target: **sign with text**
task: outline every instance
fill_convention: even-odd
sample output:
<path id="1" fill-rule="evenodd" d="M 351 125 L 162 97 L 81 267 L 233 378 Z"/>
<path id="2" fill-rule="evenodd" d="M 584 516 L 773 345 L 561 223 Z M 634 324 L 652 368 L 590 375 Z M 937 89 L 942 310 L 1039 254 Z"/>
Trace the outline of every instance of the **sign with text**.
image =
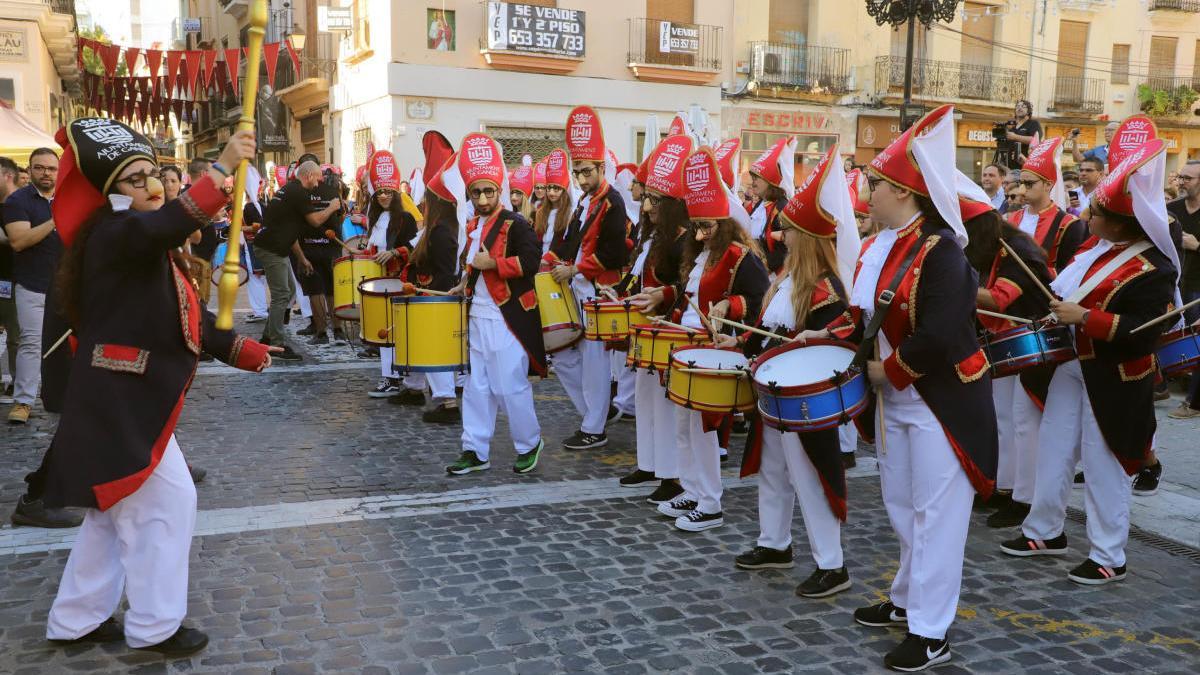
<path id="1" fill-rule="evenodd" d="M 201 18 L 188 17 L 181 18 L 182 27 L 183 33 L 201 33 Z"/>
<path id="2" fill-rule="evenodd" d="M 23 61 L 26 57 L 26 35 L 24 29 L 5 29 L 0 31 L 0 60 L 13 61 Z"/>
<path id="3" fill-rule="evenodd" d="M 352 8 L 346 7 L 345 8 L 337 7 L 317 6 L 318 31 L 323 32 L 344 32 L 352 30 Z"/>
<path id="4" fill-rule="evenodd" d="M 691 24 L 684 24 L 659 21 L 659 52 L 664 53 L 697 54 L 699 50 L 699 27 Z"/>
<path id="5" fill-rule="evenodd" d="M 898 117 L 877 117 L 860 115 L 857 120 L 857 136 L 856 145 L 860 148 L 885 149 L 897 138 L 901 135 L 900 122 Z"/>
<path id="6" fill-rule="evenodd" d="M 583 58 L 585 50 L 585 11 L 516 3 L 489 1 L 487 9 L 488 32 L 487 49 L 550 54 L 578 58 Z"/>

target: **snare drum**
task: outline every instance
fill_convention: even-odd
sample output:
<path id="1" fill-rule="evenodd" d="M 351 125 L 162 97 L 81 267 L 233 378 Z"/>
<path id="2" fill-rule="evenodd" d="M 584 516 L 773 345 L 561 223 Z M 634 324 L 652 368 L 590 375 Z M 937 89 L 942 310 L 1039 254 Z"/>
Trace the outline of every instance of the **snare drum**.
<path id="1" fill-rule="evenodd" d="M 358 284 L 361 302 L 360 337 L 363 343 L 378 346 L 391 346 L 393 341 L 391 336 L 392 324 L 391 297 L 401 296 L 405 283 L 400 279 L 384 277 L 364 280 Z"/>
<path id="2" fill-rule="evenodd" d="M 369 254 L 356 254 L 336 259 L 333 266 L 334 287 L 333 291 L 334 307 L 333 313 L 340 320 L 359 321 L 361 298 L 357 287 L 363 280 L 384 277 L 383 267 L 374 261 L 374 256 Z"/>
<path id="3" fill-rule="evenodd" d="M 364 252 L 368 250 L 370 246 L 368 237 L 364 234 L 357 234 L 344 239 L 344 242 L 347 248 L 352 251 L 359 252 Z"/>
<path id="4" fill-rule="evenodd" d="M 584 339 L 595 341 L 618 342 L 628 339 L 631 325 L 646 323 L 646 317 L 641 311 L 633 307 L 629 301 L 603 301 L 596 298 L 583 302 L 584 332 Z"/>
<path id="5" fill-rule="evenodd" d="M 627 354 L 626 363 L 630 368 L 643 368 L 651 372 L 662 372 L 668 369 L 671 351 L 679 347 L 701 345 L 708 342 L 708 335 L 703 332 L 690 332 L 678 329 L 662 327 L 655 325 L 644 324 L 630 326 L 631 346 Z"/>
<path id="6" fill-rule="evenodd" d="M 393 368 L 397 374 L 406 375 L 412 372 L 466 372 L 469 364 L 468 337 L 468 304 L 459 296 L 394 296 L 389 298 L 391 309 Z"/>
<path id="7" fill-rule="evenodd" d="M 707 412 L 732 412 L 736 410 L 749 410 L 754 406 L 755 398 L 754 390 L 749 377 L 750 372 L 748 360 L 740 351 L 706 347 L 687 346 L 678 348 L 671 354 L 670 365 L 665 384 L 668 396 L 672 401 L 689 409 Z"/>
<path id="8" fill-rule="evenodd" d="M 1069 362 L 1076 357 L 1072 333 L 1067 325 L 1046 325 L 1042 326 L 1022 325 L 999 332 L 987 334 L 981 338 L 981 345 L 990 364 L 993 378 L 1012 376 L 1026 369 L 1045 364 L 1055 364 Z"/>
<path id="9" fill-rule="evenodd" d="M 211 283 L 215 286 L 219 286 L 220 278 L 222 274 L 224 261 L 227 254 L 228 242 L 221 242 L 217 247 L 211 262 L 212 266 Z M 244 256 L 239 256 L 239 265 L 238 274 L 239 286 L 246 284 L 249 278 L 249 273 Z"/>
<path id="10" fill-rule="evenodd" d="M 549 272 L 535 274 L 535 288 L 542 327 L 545 351 L 549 353 L 560 351 L 577 343 L 582 338 L 582 329 L 577 302 L 568 281 L 560 282 L 554 280 Z"/>
<path id="11" fill-rule="evenodd" d="M 765 424 L 781 430 L 807 432 L 833 428 L 859 415 L 868 405 L 868 384 L 864 372 L 847 372 L 856 352 L 850 344 L 837 341 L 813 339 L 804 344 L 793 342 L 775 347 L 762 353 L 751 370 L 758 397 L 758 409 Z"/>
<path id="12" fill-rule="evenodd" d="M 1195 326 L 1186 326 L 1181 329 L 1164 334 L 1159 338 L 1156 354 L 1164 377 L 1171 377 L 1185 373 L 1196 368 L 1200 363 L 1200 333 Z"/>

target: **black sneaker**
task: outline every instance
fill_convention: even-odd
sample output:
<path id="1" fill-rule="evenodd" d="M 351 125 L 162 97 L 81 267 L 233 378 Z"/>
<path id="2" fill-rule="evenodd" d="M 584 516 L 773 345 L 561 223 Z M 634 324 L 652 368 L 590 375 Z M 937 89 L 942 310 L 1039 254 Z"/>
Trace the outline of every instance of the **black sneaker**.
<path id="1" fill-rule="evenodd" d="M 750 429 L 750 425 L 746 420 L 744 415 L 739 413 L 735 415 L 734 420 L 731 426 L 731 435 L 744 436 L 748 434 Z"/>
<path id="2" fill-rule="evenodd" d="M 695 500 L 687 499 L 681 496 L 669 502 L 659 504 L 657 510 L 663 515 L 672 518 L 678 518 L 688 514 L 698 507 L 698 502 Z"/>
<path id="3" fill-rule="evenodd" d="M 1022 535 L 1010 540 L 1005 541 L 1000 545 L 1001 551 L 1011 556 L 1026 557 L 1048 555 L 1065 555 L 1068 550 L 1067 540 L 1064 533 L 1050 540 L 1037 540 Z"/>
<path id="4" fill-rule="evenodd" d="M 315 327 L 315 323 L 310 320 L 309 325 L 305 328 L 297 331 L 297 335 L 304 336 L 314 336 L 317 332 Z"/>
<path id="5" fill-rule="evenodd" d="M 640 487 L 656 480 L 655 473 L 638 469 L 636 469 L 620 479 L 618 484 L 622 487 L 633 488 Z"/>
<path id="6" fill-rule="evenodd" d="M 282 352 L 272 352 L 270 355 L 273 361 L 281 361 L 294 362 L 303 360 L 302 356 L 290 348 L 292 347 L 284 345 Z"/>
<path id="7" fill-rule="evenodd" d="M 208 636 L 199 630 L 180 626 L 176 633 L 166 640 L 157 644 L 136 649 L 143 651 L 157 652 L 171 658 L 178 658 L 190 655 L 200 651 L 208 645 Z"/>
<path id="8" fill-rule="evenodd" d="M 697 510 L 692 511 L 685 515 L 678 517 L 675 521 L 675 527 L 680 530 L 694 532 L 715 528 L 723 525 L 723 512 L 707 513 Z"/>
<path id="9" fill-rule="evenodd" d="M 892 602 L 886 601 L 878 604 L 857 609 L 854 613 L 854 620 L 862 625 L 874 627 L 885 627 L 895 625 L 907 625 L 906 609 L 896 607 Z"/>
<path id="10" fill-rule="evenodd" d="M 422 415 L 423 421 L 428 423 L 443 424 L 456 424 L 461 422 L 461 411 L 456 402 L 447 402 L 438 405 L 431 409 L 424 411 Z"/>
<path id="11" fill-rule="evenodd" d="M 651 494 L 647 499 L 648 503 L 659 505 L 670 502 L 682 495 L 684 491 L 681 485 L 677 481 L 669 479 L 664 479 L 656 489 Z"/>
<path id="12" fill-rule="evenodd" d="M 606 420 L 606 424 L 611 423 L 615 421 L 620 417 L 621 413 L 619 409 L 614 405 L 610 404 L 607 415 Z"/>
<path id="13" fill-rule="evenodd" d="M 330 341 L 328 335 L 325 333 L 321 333 L 319 334 L 315 334 L 308 342 L 308 344 L 313 345 L 324 345 L 329 344 Z"/>
<path id="14" fill-rule="evenodd" d="M 478 455 L 472 451 L 464 451 L 456 462 L 446 467 L 447 474 L 456 475 L 465 475 L 469 473 L 486 470 L 490 468 L 490 462 L 479 459 Z"/>
<path id="15" fill-rule="evenodd" d="M 94 644 L 115 642 L 124 640 L 124 626 L 114 618 L 110 617 L 103 622 L 96 628 L 90 632 L 76 639 L 50 639 L 49 642 L 58 645 Z"/>
<path id="16" fill-rule="evenodd" d="M 990 515 L 986 521 L 986 525 L 991 528 L 1007 528 L 1019 526 L 1029 514 L 1032 505 L 1012 500 L 1008 504 Z"/>
<path id="17" fill-rule="evenodd" d="M 563 442 L 562 446 L 565 450 L 578 451 L 598 448 L 606 446 L 608 442 L 606 434 L 602 433 L 598 434 L 589 434 L 582 431 L 577 431 L 574 435 Z"/>
<path id="18" fill-rule="evenodd" d="M 212 362 L 216 359 L 211 354 L 205 351 L 202 351 L 198 358 L 200 362 Z"/>
<path id="19" fill-rule="evenodd" d="M 719 463 L 722 465 L 726 464 L 730 456 L 728 452 L 722 449 L 719 459 Z"/>
<path id="20" fill-rule="evenodd" d="M 83 515 L 72 510 L 64 508 L 47 508 L 41 499 L 28 500 L 23 496 L 19 499 L 15 509 L 11 516 L 11 522 L 15 525 L 53 529 L 79 527 L 83 520 Z"/>
<path id="21" fill-rule="evenodd" d="M 797 587 L 795 592 L 799 596 L 809 598 L 824 598 L 841 592 L 850 588 L 852 583 L 845 567 L 835 569 L 817 569 L 803 582 Z"/>
<path id="22" fill-rule="evenodd" d="M 1011 491 L 1007 490 L 1000 490 L 998 489 L 993 491 L 992 495 L 984 502 L 984 508 L 991 510 L 998 510 L 1007 506 L 1012 500 Z"/>
<path id="23" fill-rule="evenodd" d="M 786 549 L 780 550 L 756 545 L 752 550 L 739 555 L 735 559 L 735 566 L 740 569 L 752 570 L 763 569 L 789 569 L 794 566 L 792 550 L 790 544 Z"/>
<path id="24" fill-rule="evenodd" d="M 400 405 L 413 405 L 422 406 L 426 403 L 423 390 L 409 389 L 405 389 L 398 394 L 389 398 L 389 403 Z"/>
<path id="25" fill-rule="evenodd" d="M 1127 566 L 1114 567 L 1102 566 L 1089 558 L 1068 573 L 1068 578 L 1075 583 L 1090 585 L 1100 585 L 1125 579 Z"/>
<path id="26" fill-rule="evenodd" d="M 1082 489 L 1085 483 L 1084 472 L 1080 471 L 1075 474 L 1073 481 L 1073 488 L 1078 489 Z"/>
<path id="27" fill-rule="evenodd" d="M 856 457 L 854 453 L 841 453 L 842 464 L 844 469 L 850 469 L 856 467 Z"/>
<path id="28" fill-rule="evenodd" d="M 636 422 L 636 414 L 622 413 L 619 417 L 617 421 L 623 423 L 632 423 Z"/>
<path id="29" fill-rule="evenodd" d="M 890 669 L 905 672 L 914 672 L 923 670 L 951 660 L 950 645 L 946 639 L 936 639 L 923 637 L 909 632 L 903 642 L 884 657 L 884 665 Z"/>
<path id="30" fill-rule="evenodd" d="M 374 389 L 368 392 L 368 396 L 372 398 L 389 398 L 400 394 L 401 388 L 399 380 L 392 378 L 382 378 Z"/>
<path id="31" fill-rule="evenodd" d="M 1133 483 L 1133 494 L 1140 496 L 1151 496 L 1157 493 L 1162 470 L 1161 462 L 1157 462 L 1154 466 L 1142 468 L 1137 474 Z"/>

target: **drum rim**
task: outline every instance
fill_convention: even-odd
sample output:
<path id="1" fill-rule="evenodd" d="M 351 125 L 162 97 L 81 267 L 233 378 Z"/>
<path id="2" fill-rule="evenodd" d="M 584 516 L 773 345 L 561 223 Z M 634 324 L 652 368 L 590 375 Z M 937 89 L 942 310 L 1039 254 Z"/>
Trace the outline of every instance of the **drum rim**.
<path id="1" fill-rule="evenodd" d="M 436 304 L 441 303 L 450 304 L 454 303 L 463 304 L 464 297 L 458 296 L 431 296 L 413 295 L 393 294 L 388 297 L 389 303 L 393 305 L 400 304 L 409 304 L 413 303 L 422 304 Z"/>
<path id="2" fill-rule="evenodd" d="M 634 324 L 630 326 L 630 332 L 634 334 L 644 334 L 650 336 L 665 335 L 669 336 L 673 335 L 692 339 L 691 336 L 700 336 L 700 339 L 707 339 L 703 332 L 691 332 L 680 329 L 659 326 L 652 324 Z"/>
<path id="3" fill-rule="evenodd" d="M 353 260 L 369 260 L 374 263 L 374 255 L 367 253 L 354 253 L 356 254 L 342 256 L 334 259 L 334 265 L 344 261 Z M 383 264 L 376 263 L 382 268 Z"/>
<path id="4" fill-rule="evenodd" d="M 732 411 L 745 411 L 753 409 L 757 404 L 757 397 L 753 398 L 747 403 L 719 407 L 692 401 L 681 400 L 667 385 L 666 392 L 669 399 L 676 404 L 688 409 L 701 412 L 720 413 L 728 413 Z M 688 374 L 690 375 L 704 377 L 706 376 L 693 373 Z"/>
<path id="5" fill-rule="evenodd" d="M 629 300 L 603 301 L 594 298 L 582 301 L 585 313 L 590 309 L 597 313 L 615 313 L 618 311 L 623 311 L 627 313 L 635 312 L 646 316 L 642 310 L 634 308 Z"/>
<path id="6" fill-rule="evenodd" d="M 678 346 L 670 350 L 668 358 L 669 365 L 674 365 L 678 352 L 696 349 L 702 349 L 725 352 L 734 353 L 741 355 L 745 358 L 743 352 L 735 347 L 718 347 L 714 345 L 690 344 Z M 728 368 L 719 368 L 722 370 L 730 370 L 730 369 L 743 370 L 748 376 L 750 373 L 750 366 L 749 359 L 746 359 L 747 363 L 744 367 L 735 366 Z M 691 375 L 703 375 L 709 377 L 714 377 L 714 375 L 706 375 L 702 373 L 691 373 Z M 680 362 L 680 367 L 691 367 L 685 362 Z M 721 375 L 718 377 L 730 377 L 727 375 Z"/>
<path id="7" fill-rule="evenodd" d="M 799 342 L 790 342 L 765 350 L 754 361 L 750 368 L 751 378 L 756 385 L 769 392 L 785 393 L 789 395 L 806 395 L 822 391 L 829 387 L 829 381 L 825 380 L 812 383 L 771 387 L 768 383 L 761 382 L 756 375 L 762 364 L 774 357 L 797 349 L 801 349 L 809 346 L 836 346 L 856 352 L 856 346 L 846 341 L 824 338 L 812 338 L 803 343 Z M 864 372 L 860 372 L 845 381 L 849 382 L 858 376 L 862 376 Z"/>
<path id="8" fill-rule="evenodd" d="M 401 286 L 401 292 L 403 289 L 404 281 L 398 277 L 391 277 L 384 276 L 378 277 L 365 278 L 358 283 L 356 287 L 361 295 L 368 295 L 374 297 L 384 297 L 398 294 L 390 291 L 371 291 L 363 289 L 363 284 L 373 281 L 386 280 L 392 280 L 400 282 Z"/>
<path id="9" fill-rule="evenodd" d="M 1189 337 L 1200 342 L 1200 328 L 1191 324 L 1187 324 L 1181 328 L 1170 332 L 1164 333 L 1159 337 L 1158 348 L 1175 342 L 1186 341 Z"/>

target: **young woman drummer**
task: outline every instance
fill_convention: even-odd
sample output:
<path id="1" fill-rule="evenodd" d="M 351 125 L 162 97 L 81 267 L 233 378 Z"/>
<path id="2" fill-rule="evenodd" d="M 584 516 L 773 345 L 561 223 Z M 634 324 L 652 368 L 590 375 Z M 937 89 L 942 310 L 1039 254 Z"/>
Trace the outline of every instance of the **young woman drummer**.
<path id="1" fill-rule="evenodd" d="M 533 219 L 534 230 L 542 243 L 542 252 L 543 256 L 549 252 L 551 244 L 556 238 L 561 238 L 567 230 L 572 214 L 571 196 L 569 189 L 571 179 L 569 162 L 565 150 L 555 148 L 545 160 L 545 170 L 544 197 L 539 204 Z"/>
<path id="2" fill-rule="evenodd" d="M 534 190 L 534 180 L 533 165 L 523 163 L 511 171 L 509 176 L 510 182 L 510 201 L 512 205 L 512 210 L 526 218 L 532 224 L 534 210 L 532 202 L 532 194 Z"/>
<path id="3" fill-rule="evenodd" d="M 826 597 L 850 588 L 851 582 L 843 561 L 839 529 L 847 514 L 845 473 L 838 428 L 802 433 L 793 433 L 765 427 L 756 415 L 741 475 L 759 472 L 759 512 L 760 534 L 755 548 L 736 557 L 735 566 L 744 569 L 789 568 L 793 566 L 791 527 L 793 508 L 798 496 L 810 546 L 817 568 L 796 590 L 799 596 L 814 598 Z M 803 330 L 819 330 L 847 313 L 847 296 L 839 274 L 838 256 L 839 238 L 844 239 L 845 269 L 850 272 L 858 245 L 857 225 L 848 194 L 821 193 L 825 180 L 843 182 L 841 163 L 834 147 L 814 168 L 801 188 L 782 210 L 783 240 L 788 252 L 784 265 L 767 292 L 755 326 L 788 338 Z M 780 342 L 749 331 L 736 337 L 722 335 L 716 344 L 723 347 L 740 346 L 751 359 Z"/>
<path id="4" fill-rule="evenodd" d="M 782 241 L 783 227 L 778 217 L 793 193 L 795 138 L 782 137 L 753 163 L 749 170 L 751 177 L 751 192 L 756 199 L 749 214 L 751 218 L 750 231 L 751 237 L 758 243 L 764 253 L 768 270 L 774 274 L 782 268 L 787 249 Z"/>
<path id="5" fill-rule="evenodd" d="M 706 330 L 706 323 L 712 316 L 740 320 L 757 314 L 763 295 L 770 284 L 766 268 L 746 230 L 731 217 L 735 206 L 723 182 L 711 149 L 702 148 L 690 156 L 685 164 L 686 202 L 690 220 L 689 237 L 685 241 L 679 283 L 637 296 L 639 304 L 673 307 L 672 320 L 693 329 Z M 685 493 L 658 507 L 659 512 L 675 519 L 675 527 L 686 531 L 697 531 L 722 526 L 719 427 L 730 422 L 730 415 L 703 413 L 676 405 L 677 437 L 680 480 Z"/>

